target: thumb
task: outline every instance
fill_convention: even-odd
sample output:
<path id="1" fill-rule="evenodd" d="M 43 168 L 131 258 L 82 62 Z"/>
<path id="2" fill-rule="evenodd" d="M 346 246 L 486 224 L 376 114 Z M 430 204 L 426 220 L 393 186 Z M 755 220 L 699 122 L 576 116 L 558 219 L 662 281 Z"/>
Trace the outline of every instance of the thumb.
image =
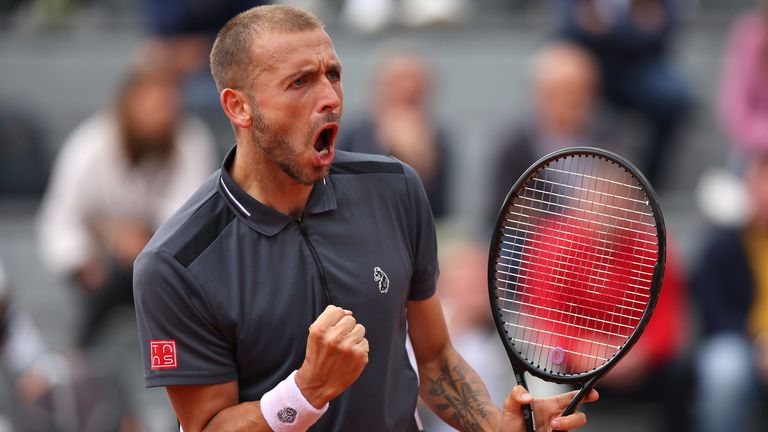
<path id="1" fill-rule="evenodd" d="M 499 432 L 509 432 L 523 430 L 525 429 L 525 420 L 522 406 L 530 404 L 533 400 L 532 396 L 522 385 L 516 385 L 511 391 L 506 399 L 504 404 L 501 422 Z"/>

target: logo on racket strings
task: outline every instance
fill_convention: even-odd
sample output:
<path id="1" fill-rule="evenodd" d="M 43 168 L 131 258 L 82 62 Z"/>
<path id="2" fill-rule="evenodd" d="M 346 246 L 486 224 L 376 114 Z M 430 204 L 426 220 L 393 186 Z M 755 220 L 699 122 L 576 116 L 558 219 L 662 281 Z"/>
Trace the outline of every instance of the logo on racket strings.
<path id="1" fill-rule="evenodd" d="M 560 347 L 555 347 L 552 351 L 550 355 L 550 360 L 553 365 L 559 366 L 565 361 L 566 353 L 564 349 Z"/>
<path id="2" fill-rule="evenodd" d="M 381 268 L 377 266 L 378 267 L 374 267 L 374 281 L 378 283 L 378 288 L 381 293 L 387 293 L 389 286 L 389 279 L 388 277 Z"/>

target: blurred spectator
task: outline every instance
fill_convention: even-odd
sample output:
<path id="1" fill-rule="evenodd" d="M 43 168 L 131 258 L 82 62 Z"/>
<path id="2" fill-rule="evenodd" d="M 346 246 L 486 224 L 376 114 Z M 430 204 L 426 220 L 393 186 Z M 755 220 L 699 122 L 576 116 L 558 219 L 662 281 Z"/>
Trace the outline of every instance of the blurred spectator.
<path id="1" fill-rule="evenodd" d="M 0 107 L 0 197 L 17 197 L 21 196 L 36 197 L 42 194 L 47 180 L 49 166 L 49 162 L 45 147 L 43 132 L 39 124 L 32 115 L 26 114 L 4 107 Z"/>
<path id="2" fill-rule="evenodd" d="M 643 159 L 638 166 L 655 187 L 661 187 L 662 162 L 676 142 L 678 133 L 689 105 L 689 96 L 687 86 L 680 74 L 668 60 L 670 44 L 679 24 L 681 1 L 677 0 L 556 0 L 559 7 L 560 31 L 563 36 L 586 47 L 595 55 L 600 66 L 602 78 L 602 92 L 606 99 L 617 107 L 637 112 L 648 125 L 649 136 L 642 150 Z"/>
<path id="3" fill-rule="evenodd" d="M 161 67 L 175 72 L 180 78 L 183 105 L 186 110 L 199 116 L 210 126 L 215 136 L 229 148 L 231 133 L 229 122 L 222 113 L 219 103 L 219 95 L 209 69 L 208 56 L 217 32 L 230 18 L 243 11 L 255 6 L 273 2 L 269 0 L 211 0 L 207 1 L 193 0 L 143 0 L 139 3 L 148 35 L 137 53 L 137 63 L 153 67 Z M 225 149 L 219 148 L 219 155 Z"/>
<path id="4" fill-rule="evenodd" d="M 357 30 L 367 32 L 374 32 L 379 31 L 394 23 L 413 27 L 420 26 L 431 26 L 449 24 L 455 24 L 462 21 L 466 16 L 469 6 L 467 0 L 345 0 L 341 11 L 342 17 L 349 26 Z"/>
<path id="5" fill-rule="evenodd" d="M 4 385 L 0 386 L 0 419 L 21 430 L 50 430 L 54 425 L 53 418 L 40 407 L 36 406 L 48 393 L 55 380 L 51 368 L 44 367 L 46 358 L 49 354 L 42 337 L 29 316 L 21 311 L 13 304 L 8 280 L 0 261 L 0 379 Z"/>
<path id="6" fill-rule="evenodd" d="M 208 57 L 213 39 L 220 28 L 233 16 L 252 7 L 272 2 L 263 0 L 221 0 L 215 1 L 173 0 L 156 1 L 152 0 L 142 0 L 142 10 L 150 36 L 147 46 L 147 63 L 156 65 L 160 62 L 183 75 L 202 70 L 207 71 Z"/>
<path id="7" fill-rule="evenodd" d="M 679 432 L 688 430 L 691 421 L 688 389 L 691 379 L 687 352 L 689 336 L 688 326 L 689 318 L 689 302 L 681 257 L 675 237 L 670 232 L 667 228 L 667 252 L 665 273 L 660 295 L 653 315 L 641 338 L 628 354 L 599 382 L 598 389 L 606 400 L 614 400 L 631 402 L 656 403 L 659 420 L 654 430 L 668 432 Z"/>
<path id="8" fill-rule="evenodd" d="M 82 326 L 76 343 L 81 347 L 87 347 L 93 342 L 115 308 L 132 305 L 132 263 L 154 231 L 194 190 L 214 169 L 213 142 L 208 129 L 198 120 L 182 116 L 179 107 L 179 93 L 174 76 L 160 70 L 138 70 L 130 74 L 120 88 L 113 109 L 95 114 L 76 129 L 64 144 L 55 163 L 52 179 L 43 201 L 38 223 L 42 259 L 51 271 L 61 276 L 71 277 L 86 295 Z"/>
<path id="9" fill-rule="evenodd" d="M 478 373 L 487 387 L 492 401 L 497 404 L 502 405 L 508 389 L 514 379 L 510 364 L 496 330 L 490 310 L 487 277 L 488 253 L 487 248 L 474 241 L 456 240 L 442 249 L 440 260 L 441 273 L 438 282 L 438 289 L 452 343 L 456 349 L 461 351 L 464 358 Z M 440 432 L 454 430 L 424 409 L 426 430 Z"/>
<path id="10" fill-rule="evenodd" d="M 9 282 L 0 263 L 0 384 L 0 430 L 37 431 L 118 431 L 125 432 L 142 430 L 137 420 L 128 410 L 121 389 L 117 386 L 113 375 L 108 375 L 97 365 L 85 359 L 76 356 L 68 358 L 49 350 L 31 317 L 18 307 L 13 298 Z"/>
<path id="11" fill-rule="evenodd" d="M 749 215 L 745 224 L 737 227 L 715 227 L 704 244 L 698 264 L 692 277 L 692 288 L 702 327 L 702 341 L 697 357 L 697 407 L 698 431 L 754 430 L 752 422 L 754 403 L 760 391 L 764 391 L 768 382 L 768 153 L 764 152 L 749 157 L 744 175 L 749 207 Z"/>
<path id="12" fill-rule="evenodd" d="M 346 128 L 338 144 L 338 149 L 366 153 L 389 154 L 412 166 L 420 176 L 425 188 L 433 214 L 436 219 L 447 216 L 450 209 L 449 198 L 449 156 L 448 134 L 436 124 L 431 109 L 434 80 L 432 69 L 424 56 L 411 52 L 399 51 L 384 55 L 379 61 L 374 78 L 374 89 L 369 116 Z"/>
<path id="13" fill-rule="evenodd" d="M 579 46 L 565 42 L 556 42 L 542 49 L 536 56 L 530 79 L 532 91 L 533 112 L 529 113 L 522 123 L 515 125 L 503 134 L 500 153 L 494 156 L 492 185 L 494 189 L 494 197 L 491 201 L 488 213 L 490 223 L 494 222 L 501 203 L 510 189 L 527 168 L 537 160 L 549 153 L 570 146 L 590 146 L 616 150 L 619 139 L 606 125 L 607 121 L 599 116 L 597 107 L 600 79 L 597 67 L 591 55 Z"/>
<path id="14" fill-rule="evenodd" d="M 720 90 L 719 105 L 722 122 L 730 140 L 742 157 L 751 152 L 764 152 L 768 150 L 768 3 L 762 2 L 761 9 L 741 15 L 733 24 L 730 29 L 722 68 Z"/>

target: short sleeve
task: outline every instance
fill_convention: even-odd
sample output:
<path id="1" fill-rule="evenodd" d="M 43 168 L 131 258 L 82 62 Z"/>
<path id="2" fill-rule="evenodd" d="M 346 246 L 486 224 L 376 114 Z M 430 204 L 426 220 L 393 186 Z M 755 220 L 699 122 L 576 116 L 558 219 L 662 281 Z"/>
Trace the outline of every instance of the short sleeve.
<path id="1" fill-rule="evenodd" d="M 410 300 L 423 300 L 432 296 L 435 292 L 439 268 L 437 256 L 437 245 L 435 225 L 427 197 L 423 185 L 416 172 L 409 166 L 405 165 L 405 173 L 407 185 L 409 204 L 412 212 L 410 226 L 411 241 L 414 252 L 414 270 L 412 275 L 410 292 L 408 298 Z"/>
<path id="2" fill-rule="evenodd" d="M 151 250 L 141 253 L 134 266 L 134 292 L 137 320 L 146 387 L 173 385 L 209 384 L 225 382 L 237 379 L 237 371 L 232 348 L 218 327 L 216 319 L 202 288 L 185 267 L 169 255 L 161 251 Z"/>

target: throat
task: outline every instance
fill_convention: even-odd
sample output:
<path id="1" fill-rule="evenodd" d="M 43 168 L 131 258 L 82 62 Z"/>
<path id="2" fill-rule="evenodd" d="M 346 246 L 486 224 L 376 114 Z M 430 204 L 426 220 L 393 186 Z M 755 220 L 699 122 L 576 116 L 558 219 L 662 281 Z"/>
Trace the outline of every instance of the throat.
<path id="1" fill-rule="evenodd" d="M 241 158 L 238 150 L 231 171 L 232 179 L 247 193 L 262 204 L 289 216 L 301 213 L 306 206 L 314 186 L 300 183 L 289 176 L 275 164 L 267 160 L 260 162 L 247 156 Z"/>

